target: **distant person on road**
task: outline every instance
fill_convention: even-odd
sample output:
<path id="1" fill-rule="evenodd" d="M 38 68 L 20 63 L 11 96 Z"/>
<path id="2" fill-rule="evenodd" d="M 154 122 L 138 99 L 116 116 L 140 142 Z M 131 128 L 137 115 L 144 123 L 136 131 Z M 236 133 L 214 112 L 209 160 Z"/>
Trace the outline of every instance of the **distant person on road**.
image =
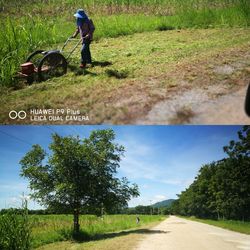
<path id="1" fill-rule="evenodd" d="M 80 32 L 80 34 L 82 41 L 81 57 L 81 61 L 80 68 L 86 68 L 87 63 L 88 64 L 92 64 L 92 61 L 90 49 L 90 44 L 93 38 L 93 33 L 95 29 L 94 25 L 92 21 L 86 14 L 83 9 L 79 9 L 74 15 L 76 18 L 76 22 L 77 28 L 75 32 L 72 36 L 72 38 L 75 38 Z"/>
<path id="2" fill-rule="evenodd" d="M 137 216 L 136 219 L 136 224 L 139 224 L 140 220 L 139 216 Z"/>

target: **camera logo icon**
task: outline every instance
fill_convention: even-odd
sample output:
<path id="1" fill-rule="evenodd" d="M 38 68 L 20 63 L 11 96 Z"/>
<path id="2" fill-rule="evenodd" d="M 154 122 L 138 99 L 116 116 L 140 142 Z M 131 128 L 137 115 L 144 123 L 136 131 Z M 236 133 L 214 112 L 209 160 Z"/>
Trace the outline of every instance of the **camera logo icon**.
<path id="1" fill-rule="evenodd" d="M 23 120 L 27 117 L 27 113 L 26 112 L 22 110 L 18 112 L 14 110 L 13 110 L 9 112 L 9 118 L 13 120 L 18 119 Z"/>

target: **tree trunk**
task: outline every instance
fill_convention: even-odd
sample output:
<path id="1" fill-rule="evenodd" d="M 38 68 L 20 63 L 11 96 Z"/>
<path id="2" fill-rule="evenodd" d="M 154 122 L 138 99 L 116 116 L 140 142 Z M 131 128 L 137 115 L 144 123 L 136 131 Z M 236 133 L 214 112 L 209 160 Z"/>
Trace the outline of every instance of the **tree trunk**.
<path id="1" fill-rule="evenodd" d="M 220 215 L 218 211 L 217 212 L 217 220 L 220 220 Z"/>
<path id="2" fill-rule="evenodd" d="M 79 209 L 74 209 L 74 230 L 73 228 L 74 233 L 79 233 L 80 228 L 79 221 Z"/>

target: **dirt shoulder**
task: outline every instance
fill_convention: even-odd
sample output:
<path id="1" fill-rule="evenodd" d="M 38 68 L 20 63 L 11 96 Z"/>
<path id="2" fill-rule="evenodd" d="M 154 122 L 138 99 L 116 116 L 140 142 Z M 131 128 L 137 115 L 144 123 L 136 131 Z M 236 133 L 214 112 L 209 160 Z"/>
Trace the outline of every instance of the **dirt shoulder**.
<path id="1" fill-rule="evenodd" d="M 247 123 L 247 117 L 238 117 L 231 114 L 241 111 L 241 107 L 235 108 L 228 114 L 228 110 L 221 110 L 221 114 L 216 117 L 217 107 L 214 103 L 222 96 L 232 95 L 245 88 L 250 80 L 250 33 L 249 29 L 224 29 L 190 30 L 155 32 L 149 32 L 112 39 L 104 39 L 92 45 L 92 53 L 95 60 L 95 66 L 83 72 L 76 67 L 79 57 L 78 53 L 74 55 L 73 61 L 70 66 L 71 70 L 66 76 L 31 85 L 20 90 L 2 92 L 0 106 L 0 123 L 33 124 L 60 124 L 64 123 L 85 124 L 111 123 L 116 124 L 159 124 L 193 123 L 201 124 L 211 122 L 203 119 L 204 113 L 209 112 L 210 117 L 214 117 L 211 123 L 222 123 L 228 124 Z M 78 110 L 83 114 L 89 116 L 90 121 L 30 121 L 29 116 L 24 120 L 10 120 L 8 116 L 10 110 L 24 110 L 29 114 L 30 109 L 45 109 L 64 109 L 69 108 Z M 235 96 L 234 103 L 238 102 L 239 97 Z M 240 103 L 242 101 L 244 91 L 242 90 Z M 218 106 L 222 105 L 219 100 Z"/>
<path id="2" fill-rule="evenodd" d="M 241 75 L 240 84 L 236 84 L 233 86 L 224 81 L 224 84 L 214 82 L 204 88 L 202 86 L 182 91 L 183 92 L 176 91 L 169 97 L 162 101 L 155 104 L 151 109 L 146 116 L 136 121 L 137 124 L 183 124 L 250 124 L 250 119 L 245 112 L 245 102 L 247 87 L 250 82 L 247 76 Z M 226 80 L 231 82 L 232 78 Z"/>

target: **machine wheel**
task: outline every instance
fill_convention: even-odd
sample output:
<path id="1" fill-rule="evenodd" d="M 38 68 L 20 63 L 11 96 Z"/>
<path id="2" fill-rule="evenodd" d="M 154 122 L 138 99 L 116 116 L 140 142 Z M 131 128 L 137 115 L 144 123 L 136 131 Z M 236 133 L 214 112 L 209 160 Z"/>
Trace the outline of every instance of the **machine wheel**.
<path id="1" fill-rule="evenodd" d="M 46 54 L 42 60 L 40 62 L 37 69 L 38 77 L 39 81 L 44 81 L 51 78 L 61 76 L 67 72 L 67 62 L 64 56 L 61 54 L 57 52 L 51 52 L 47 54 Z"/>
<path id="2" fill-rule="evenodd" d="M 32 62 L 36 68 L 37 68 L 40 62 L 44 56 L 43 52 L 45 51 L 43 50 L 38 50 L 29 55 L 26 61 L 27 62 Z"/>

